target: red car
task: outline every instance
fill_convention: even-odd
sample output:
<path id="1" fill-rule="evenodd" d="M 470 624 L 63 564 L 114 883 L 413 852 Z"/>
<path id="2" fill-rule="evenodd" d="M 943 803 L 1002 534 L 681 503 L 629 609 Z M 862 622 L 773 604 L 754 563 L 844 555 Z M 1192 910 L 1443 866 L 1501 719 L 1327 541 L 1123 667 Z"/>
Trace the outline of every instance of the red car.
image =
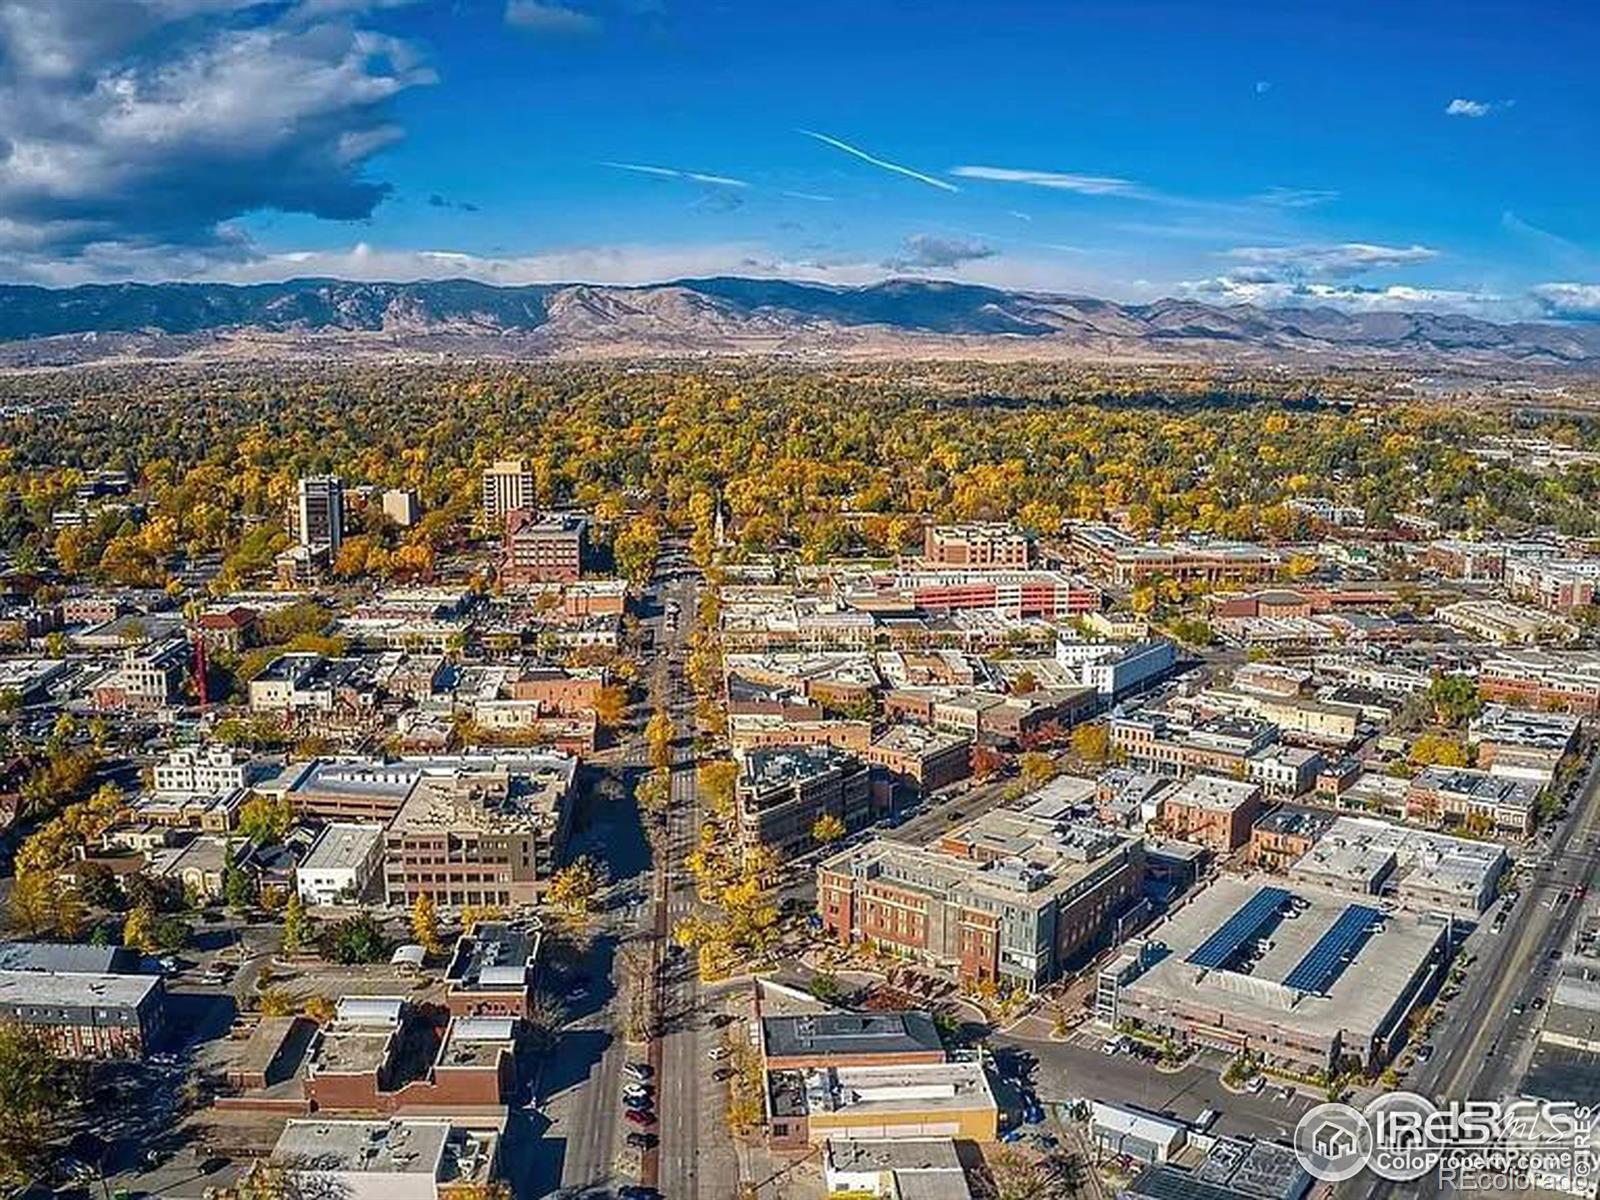
<path id="1" fill-rule="evenodd" d="M 656 1118 L 652 1112 L 634 1109 L 630 1109 L 623 1114 L 626 1120 L 642 1126 L 655 1124 Z"/>

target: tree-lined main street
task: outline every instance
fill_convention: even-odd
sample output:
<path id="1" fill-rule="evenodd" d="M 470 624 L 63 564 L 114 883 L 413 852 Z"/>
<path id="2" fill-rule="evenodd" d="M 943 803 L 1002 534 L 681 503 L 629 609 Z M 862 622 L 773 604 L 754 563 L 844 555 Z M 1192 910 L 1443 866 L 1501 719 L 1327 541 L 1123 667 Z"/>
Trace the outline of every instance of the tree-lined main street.
<path id="1" fill-rule="evenodd" d="M 1585 905 L 1573 897 L 1574 889 L 1594 878 L 1600 864 L 1600 758 L 1591 764 L 1571 816 L 1561 823 L 1504 928 L 1498 934 L 1481 928 L 1471 941 L 1480 956 L 1472 971 L 1478 986 L 1466 986 L 1429 1037 L 1438 1050 L 1433 1060 L 1414 1069 L 1402 1086 L 1436 1100 L 1498 1100 L 1517 1091 L 1536 1037 L 1540 1010 L 1529 1002 L 1550 990 L 1561 953 L 1568 948 Z M 1448 1193 L 1433 1174 L 1413 1185 L 1387 1183 L 1364 1173 L 1345 1185 L 1341 1195 L 1369 1200 L 1392 1196 L 1414 1196 L 1422 1200 Z"/>

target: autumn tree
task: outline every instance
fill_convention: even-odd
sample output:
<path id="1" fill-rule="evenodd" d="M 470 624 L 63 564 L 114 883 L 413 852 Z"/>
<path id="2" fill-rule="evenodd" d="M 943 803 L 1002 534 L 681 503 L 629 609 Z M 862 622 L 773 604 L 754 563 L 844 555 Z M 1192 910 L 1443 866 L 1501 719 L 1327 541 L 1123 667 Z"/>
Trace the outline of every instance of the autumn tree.
<path id="1" fill-rule="evenodd" d="M 72 1077 L 49 1040 L 38 1030 L 15 1021 L 0 1021 L 0 1185 L 19 1188 L 40 1177 L 48 1168 L 55 1152 L 52 1148 L 71 1112 Z"/>
<path id="2" fill-rule="evenodd" d="M 248 798 L 239 810 L 239 833 L 253 842 L 263 845 L 272 845 L 281 841 L 291 826 L 293 817 L 291 802 L 286 795 L 272 796 L 254 794 Z"/>
<path id="3" fill-rule="evenodd" d="M 573 862 L 559 869 L 552 875 L 547 894 L 550 902 L 574 913 L 588 913 L 599 893 L 610 880 L 605 865 L 581 854 Z"/>
<path id="4" fill-rule="evenodd" d="M 1058 764 L 1049 754 L 1035 751 L 1022 754 L 1019 759 L 1019 767 L 1020 781 L 1025 789 L 1037 789 L 1055 777 L 1059 770 Z"/>
<path id="5" fill-rule="evenodd" d="M 1005 755 L 993 747 L 981 744 L 973 744 L 969 754 L 970 767 L 973 775 L 980 780 L 988 778 L 998 772 L 1005 764 Z"/>
<path id="6" fill-rule="evenodd" d="M 293 890 L 287 898 L 282 916 L 282 953 L 292 955 L 302 952 L 313 940 L 313 930 L 302 899 L 297 890 Z"/>
<path id="7" fill-rule="evenodd" d="M 437 905 L 430 893 L 419 893 L 412 905 L 410 915 L 410 922 L 413 939 L 430 955 L 437 955 L 442 949 L 440 937 Z"/>
<path id="8" fill-rule="evenodd" d="M 731 816 L 734 808 L 736 785 L 739 771 L 738 764 L 731 760 L 717 760 L 703 763 L 697 770 L 697 780 L 699 792 L 713 812 L 724 818 Z"/>
<path id="9" fill-rule="evenodd" d="M 1435 733 L 1426 733 L 1415 739 L 1410 748 L 1408 758 L 1413 765 L 1422 766 L 1463 767 L 1469 765 L 1470 753 L 1466 745 L 1446 735 Z"/>
<path id="10" fill-rule="evenodd" d="M 847 831 L 844 822 L 837 815 L 826 813 L 817 818 L 811 828 L 811 837 L 817 844 L 826 846 L 842 838 Z"/>
<path id="11" fill-rule="evenodd" d="M 645 732 L 648 748 L 650 765 L 658 770 L 670 769 L 673 759 L 673 742 L 675 738 L 675 732 L 671 718 L 665 710 L 657 708 L 647 723 Z"/>
<path id="12" fill-rule="evenodd" d="M 646 516 L 640 516 L 633 519 L 620 529 L 613 542 L 613 553 L 618 570 L 635 586 L 642 586 L 648 582 L 655 561 L 659 554 L 660 532 L 654 520 Z"/>
<path id="13" fill-rule="evenodd" d="M 619 684 L 608 684 L 597 690 L 594 702 L 594 709 L 598 723 L 605 727 L 614 729 L 621 724 L 625 716 L 628 702 L 628 688 Z"/>
<path id="14" fill-rule="evenodd" d="M 1100 722 L 1079 724 L 1072 731 L 1070 738 L 1070 746 L 1073 753 L 1086 762 L 1093 764 L 1105 763 L 1110 756 L 1110 741 L 1109 732 L 1105 724 Z"/>

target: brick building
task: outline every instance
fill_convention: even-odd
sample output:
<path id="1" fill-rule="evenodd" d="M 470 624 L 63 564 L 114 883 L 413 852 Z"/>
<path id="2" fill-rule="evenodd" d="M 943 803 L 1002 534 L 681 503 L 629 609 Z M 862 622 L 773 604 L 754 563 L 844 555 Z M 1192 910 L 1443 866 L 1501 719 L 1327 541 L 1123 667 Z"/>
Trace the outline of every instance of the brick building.
<path id="1" fill-rule="evenodd" d="M 838 818 L 848 832 L 863 829 L 874 817 L 867 767 L 857 758 L 826 745 L 798 746 L 788 745 L 745 752 L 735 791 L 741 837 L 746 844 L 762 844 L 787 853 L 805 852 L 815 845 L 811 829 L 824 814 Z"/>
<path id="2" fill-rule="evenodd" d="M 385 834 L 384 874 L 388 903 L 408 905 L 423 893 L 448 906 L 489 905 L 505 908 L 534 903 L 542 897 L 563 848 L 571 819 L 571 796 L 577 761 L 563 754 L 527 755 L 468 766 L 451 772 L 427 772 L 418 778 Z"/>
<path id="3" fill-rule="evenodd" d="M 1009 525 L 998 523 L 973 523 L 957 525 L 935 525 L 927 527 L 924 534 L 923 561 L 934 568 L 989 569 L 1025 569 L 1030 565 L 1031 545 L 1026 535 Z"/>
<path id="4" fill-rule="evenodd" d="M 588 519 L 579 513 L 538 513 L 528 509 L 516 509 L 507 514 L 504 534 L 501 579 L 508 584 L 566 582 L 578 580 L 586 565 L 588 534 Z"/>
<path id="5" fill-rule="evenodd" d="M 878 839 L 823 860 L 818 869 L 818 913 L 827 931 L 844 941 L 869 941 L 906 957 L 951 971 L 967 982 L 1006 982 L 1031 990 L 1055 980 L 1072 964 L 1115 937 L 1120 921 L 1139 907 L 1145 865 L 1141 839 L 1095 826 L 1066 823 L 1009 811 L 993 811 L 946 834 L 937 844 L 924 848 Z"/>
<path id="6" fill-rule="evenodd" d="M 1202 845 L 1219 854 L 1226 854 L 1246 844 L 1250 839 L 1251 828 L 1260 810 L 1261 786 L 1253 782 L 1210 775 L 1197 775 L 1163 797 L 1161 803 L 1161 823 L 1165 832 L 1174 837 Z"/>

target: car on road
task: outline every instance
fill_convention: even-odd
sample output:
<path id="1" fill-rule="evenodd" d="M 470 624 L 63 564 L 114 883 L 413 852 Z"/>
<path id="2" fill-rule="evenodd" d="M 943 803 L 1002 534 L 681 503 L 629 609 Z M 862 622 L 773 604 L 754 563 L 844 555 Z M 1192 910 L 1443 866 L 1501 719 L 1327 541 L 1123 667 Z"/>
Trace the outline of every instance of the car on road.
<path id="1" fill-rule="evenodd" d="M 708 1058 L 712 1061 L 720 1061 L 728 1057 L 731 1052 L 730 1048 L 724 1044 L 719 1044 L 708 1051 Z"/>
<path id="2" fill-rule="evenodd" d="M 642 1084 L 636 1083 L 628 1085 L 623 1091 L 623 1097 L 630 1097 L 647 1098 L 652 1094 L 653 1090 L 649 1086 Z"/>
<path id="3" fill-rule="evenodd" d="M 1431 1058 L 1435 1049 L 1431 1043 L 1425 1043 L 1418 1047 L 1416 1056 L 1418 1064 L 1428 1062 Z"/>
<path id="4" fill-rule="evenodd" d="M 722 1082 L 732 1077 L 735 1073 L 733 1069 L 728 1067 L 719 1067 L 713 1073 L 713 1079 L 718 1082 Z"/>
<path id="5" fill-rule="evenodd" d="M 632 1123 L 643 1126 L 653 1125 L 657 1122 L 652 1111 L 638 1109 L 630 1109 L 623 1114 L 625 1119 Z"/>

